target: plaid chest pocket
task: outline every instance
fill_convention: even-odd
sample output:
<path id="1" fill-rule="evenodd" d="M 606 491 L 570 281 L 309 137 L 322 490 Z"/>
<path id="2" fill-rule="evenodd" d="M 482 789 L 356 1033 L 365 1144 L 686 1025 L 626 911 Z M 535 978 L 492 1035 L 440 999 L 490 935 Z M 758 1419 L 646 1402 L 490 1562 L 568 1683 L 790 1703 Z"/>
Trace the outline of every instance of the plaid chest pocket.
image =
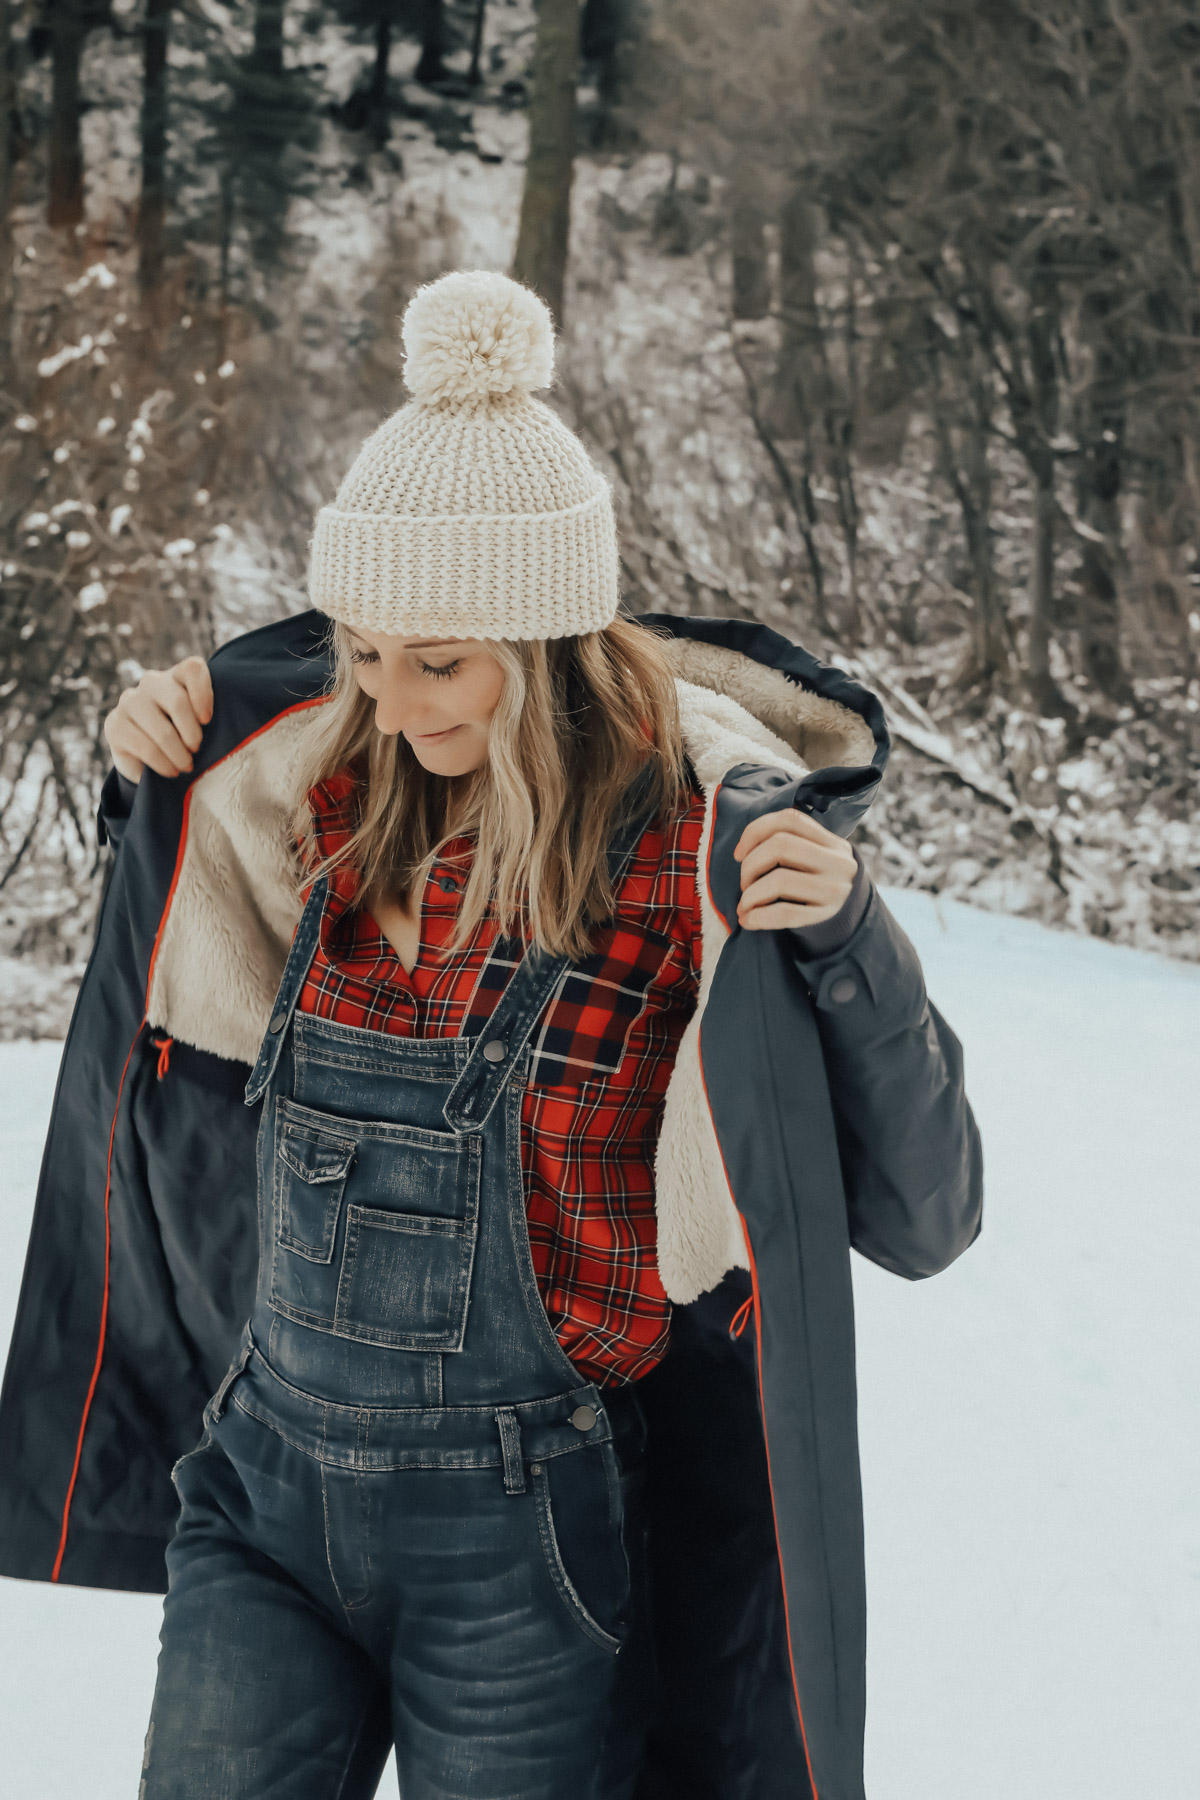
<path id="1" fill-rule="evenodd" d="M 594 951 L 567 970 L 533 1039 L 530 1083 L 541 1086 L 571 1086 L 618 1072 L 633 1028 L 649 1008 L 656 988 L 666 985 L 675 945 L 667 934 L 623 919 L 596 932 Z"/>

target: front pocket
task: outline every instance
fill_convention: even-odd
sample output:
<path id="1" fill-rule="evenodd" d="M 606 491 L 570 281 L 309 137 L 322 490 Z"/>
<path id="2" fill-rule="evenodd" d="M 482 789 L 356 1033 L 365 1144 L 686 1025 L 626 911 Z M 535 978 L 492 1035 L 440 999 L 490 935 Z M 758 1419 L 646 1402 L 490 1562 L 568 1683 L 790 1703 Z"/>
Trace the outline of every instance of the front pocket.
<path id="1" fill-rule="evenodd" d="M 361 1342 L 421 1351 L 454 1351 L 462 1348 L 477 1232 L 482 1142 L 478 1135 L 330 1116 L 280 1096 L 275 1115 L 274 1222 L 270 1298 L 274 1311 L 305 1326 Z"/>
<path id="2" fill-rule="evenodd" d="M 333 1326 L 338 1335 L 374 1344 L 423 1351 L 455 1351 L 462 1347 L 475 1244 L 475 1222 L 396 1213 L 352 1204 L 348 1208 L 345 1244 Z"/>
<path id="3" fill-rule="evenodd" d="M 627 1633 L 627 1614 L 631 1599 L 630 1565 L 625 1547 L 621 1481 L 611 1444 L 571 1452 L 546 1465 L 534 1465 L 530 1471 L 541 1547 L 553 1585 L 574 1623 L 599 1647 L 615 1654 L 621 1647 Z"/>

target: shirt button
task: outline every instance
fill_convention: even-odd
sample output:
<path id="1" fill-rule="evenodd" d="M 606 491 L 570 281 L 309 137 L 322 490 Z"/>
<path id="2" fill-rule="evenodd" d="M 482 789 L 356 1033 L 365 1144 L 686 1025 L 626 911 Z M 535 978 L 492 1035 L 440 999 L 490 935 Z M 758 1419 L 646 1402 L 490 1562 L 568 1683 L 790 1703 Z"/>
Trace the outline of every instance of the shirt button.
<path id="1" fill-rule="evenodd" d="M 458 883 L 453 877 L 447 876 L 438 877 L 438 885 L 442 891 L 449 893 L 456 893 L 458 890 Z"/>
<path id="2" fill-rule="evenodd" d="M 835 1003 L 842 1004 L 850 1003 L 856 996 L 858 991 L 857 984 L 853 979 L 845 977 L 839 979 L 832 983 L 829 992 L 832 999 Z"/>
<path id="3" fill-rule="evenodd" d="M 587 1404 L 577 1407 L 571 1414 L 570 1421 L 574 1428 L 582 1433 L 590 1432 L 597 1423 L 598 1415 L 594 1408 Z"/>
<path id="4" fill-rule="evenodd" d="M 494 1064 L 504 1060 L 507 1053 L 507 1044 L 504 1040 L 494 1039 L 484 1045 L 482 1053 L 484 1058 Z"/>

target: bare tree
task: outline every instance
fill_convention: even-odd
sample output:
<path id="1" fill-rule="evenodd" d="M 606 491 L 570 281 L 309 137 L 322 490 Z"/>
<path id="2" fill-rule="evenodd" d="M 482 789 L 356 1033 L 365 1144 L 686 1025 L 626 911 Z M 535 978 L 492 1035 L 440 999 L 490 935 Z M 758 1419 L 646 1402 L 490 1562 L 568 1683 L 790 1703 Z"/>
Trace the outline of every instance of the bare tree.
<path id="1" fill-rule="evenodd" d="M 0 382 L 6 383 L 9 377 L 14 349 L 13 324 L 15 292 L 14 249 L 12 230 L 13 174 L 12 144 L 16 91 L 13 69 L 12 0 L 0 0 Z"/>
<path id="2" fill-rule="evenodd" d="M 143 78 L 141 132 L 141 186 L 137 216 L 138 266 L 139 289 L 143 303 L 153 303 L 160 289 L 163 265 L 166 206 L 166 165 L 168 97 L 167 52 L 172 0 L 147 0 L 143 24 Z"/>
<path id="3" fill-rule="evenodd" d="M 72 226 L 81 221 L 84 213 L 83 161 L 80 126 L 81 114 L 80 65 L 86 31 L 83 0 L 52 0 L 49 18 L 52 36 L 52 88 L 49 154 L 47 220 L 51 226 Z"/>
<path id="4" fill-rule="evenodd" d="M 528 153 L 513 274 L 541 294 L 561 327 L 570 224 L 570 203 L 576 140 L 576 89 L 579 65 L 581 17 L 580 0 L 538 0 L 537 25 L 531 76 Z"/>

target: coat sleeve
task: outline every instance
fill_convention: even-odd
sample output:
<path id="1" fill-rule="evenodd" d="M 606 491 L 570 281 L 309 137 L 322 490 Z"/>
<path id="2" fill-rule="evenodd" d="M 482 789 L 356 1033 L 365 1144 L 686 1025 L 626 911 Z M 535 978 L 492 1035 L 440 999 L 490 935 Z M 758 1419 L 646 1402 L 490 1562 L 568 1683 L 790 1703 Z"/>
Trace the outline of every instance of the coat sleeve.
<path id="1" fill-rule="evenodd" d="M 974 1241 L 982 1224 L 982 1154 L 979 1133 L 965 1093 L 962 1045 L 928 998 L 918 954 L 874 887 L 854 933 L 839 947 L 815 958 L 796 945 L 797 964 L 812 996 L 829 1079 L 846 1190 L 851 1242 L 863 1255 L 892 1272 L 914 1279 L 940 1272 Z"/>

